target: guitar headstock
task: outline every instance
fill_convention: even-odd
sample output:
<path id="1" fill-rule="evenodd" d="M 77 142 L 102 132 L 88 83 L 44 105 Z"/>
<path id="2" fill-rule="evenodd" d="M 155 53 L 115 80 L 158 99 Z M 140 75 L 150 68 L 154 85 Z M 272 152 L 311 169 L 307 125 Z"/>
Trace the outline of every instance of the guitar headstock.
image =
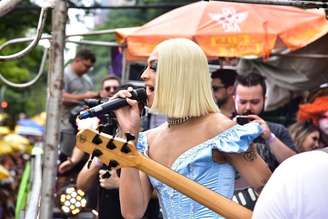
<path id="1" fill-rule="evenodd" d="M 90 129 L 84 129 L 79 132 L 76 136 L 76 144 L 79 149 L 91 155 L 92 158 L 96 156 L 99 160 L 110 168 L 127 167 L 135 167 L 137 162 L 137 157 L 140 156 L 133 143 L 134 137 L 128 134 L 127 135 L 127 139 L 118 138 L 104 133 L 99 133 L 98 131 Z"/>

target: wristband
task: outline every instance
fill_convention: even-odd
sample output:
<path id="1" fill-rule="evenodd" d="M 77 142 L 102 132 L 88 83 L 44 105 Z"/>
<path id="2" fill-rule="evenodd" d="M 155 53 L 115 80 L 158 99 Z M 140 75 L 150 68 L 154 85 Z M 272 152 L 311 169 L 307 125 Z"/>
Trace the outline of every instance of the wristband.
<path id="1" fill-rule="evenodd" d="M 269 139 L 267 141 L 268 144 L 272 144 L 275 138 L 276 138 L 275 134 L 271 132 L 270 135 Z"/>

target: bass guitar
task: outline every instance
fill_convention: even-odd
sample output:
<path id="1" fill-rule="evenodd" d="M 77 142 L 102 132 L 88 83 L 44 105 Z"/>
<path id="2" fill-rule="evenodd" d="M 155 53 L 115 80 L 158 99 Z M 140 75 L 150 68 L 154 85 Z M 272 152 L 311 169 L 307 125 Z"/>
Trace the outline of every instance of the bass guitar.
<path id="1" fill-rule="evenodd" d="M 109 168 L 132 167 L 140 170 L 198 202 L 222 216 L 226 218 L 241 219 L 250 219 L 253 213 L 248 209 L 197 183 L 158 163 L 138 152 L 133 143 L 134 137 L 128 134 L 126 135 L 127 139 L 117 138 L 104 133 L 98 133 L 98 131 L 90 129 L 83 129 L 76 136 L 78 148 L 87 153 L 91 154 L 91 160 L 96 157 Z"/>

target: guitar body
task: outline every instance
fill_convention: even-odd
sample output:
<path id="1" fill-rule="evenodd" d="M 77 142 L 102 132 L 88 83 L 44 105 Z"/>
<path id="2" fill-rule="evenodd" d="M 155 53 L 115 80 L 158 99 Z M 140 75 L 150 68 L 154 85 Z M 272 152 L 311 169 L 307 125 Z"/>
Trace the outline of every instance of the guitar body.
<path id="1" fill-rule="evenodd" d="M 138 152 L 132 142 L 119 138 L 113 138 L 112 136 L 102 133 L 98 133 L 95 130 L 87 129 L 79 132 L 77 136 L 77 145 L 82 151 L 86 152 L 99 159 L 110 168 L 127 167 L 133 167 L 138 169 L 153 177 L 205 206 L 217 213 L 226 218 L 243 219 L 251 218 L 252 213 L 251 211 L 213 191 L 160 164 L 152 160 Z M 128 136 L 127 139 L 131 139 L 133 138 Z"/>

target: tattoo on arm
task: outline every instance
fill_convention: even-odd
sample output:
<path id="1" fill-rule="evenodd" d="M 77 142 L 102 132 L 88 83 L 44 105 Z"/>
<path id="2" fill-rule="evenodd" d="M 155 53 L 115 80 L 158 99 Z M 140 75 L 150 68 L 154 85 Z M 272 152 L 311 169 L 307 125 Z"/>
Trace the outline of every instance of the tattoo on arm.
<path id="1" fill-rule="evenodd" d="M 255 160 L 257 156 L 255 151 L 251 150 L 246 152 L 243 154 L 244 159 L 248 161 L 254 161 Z"/>

